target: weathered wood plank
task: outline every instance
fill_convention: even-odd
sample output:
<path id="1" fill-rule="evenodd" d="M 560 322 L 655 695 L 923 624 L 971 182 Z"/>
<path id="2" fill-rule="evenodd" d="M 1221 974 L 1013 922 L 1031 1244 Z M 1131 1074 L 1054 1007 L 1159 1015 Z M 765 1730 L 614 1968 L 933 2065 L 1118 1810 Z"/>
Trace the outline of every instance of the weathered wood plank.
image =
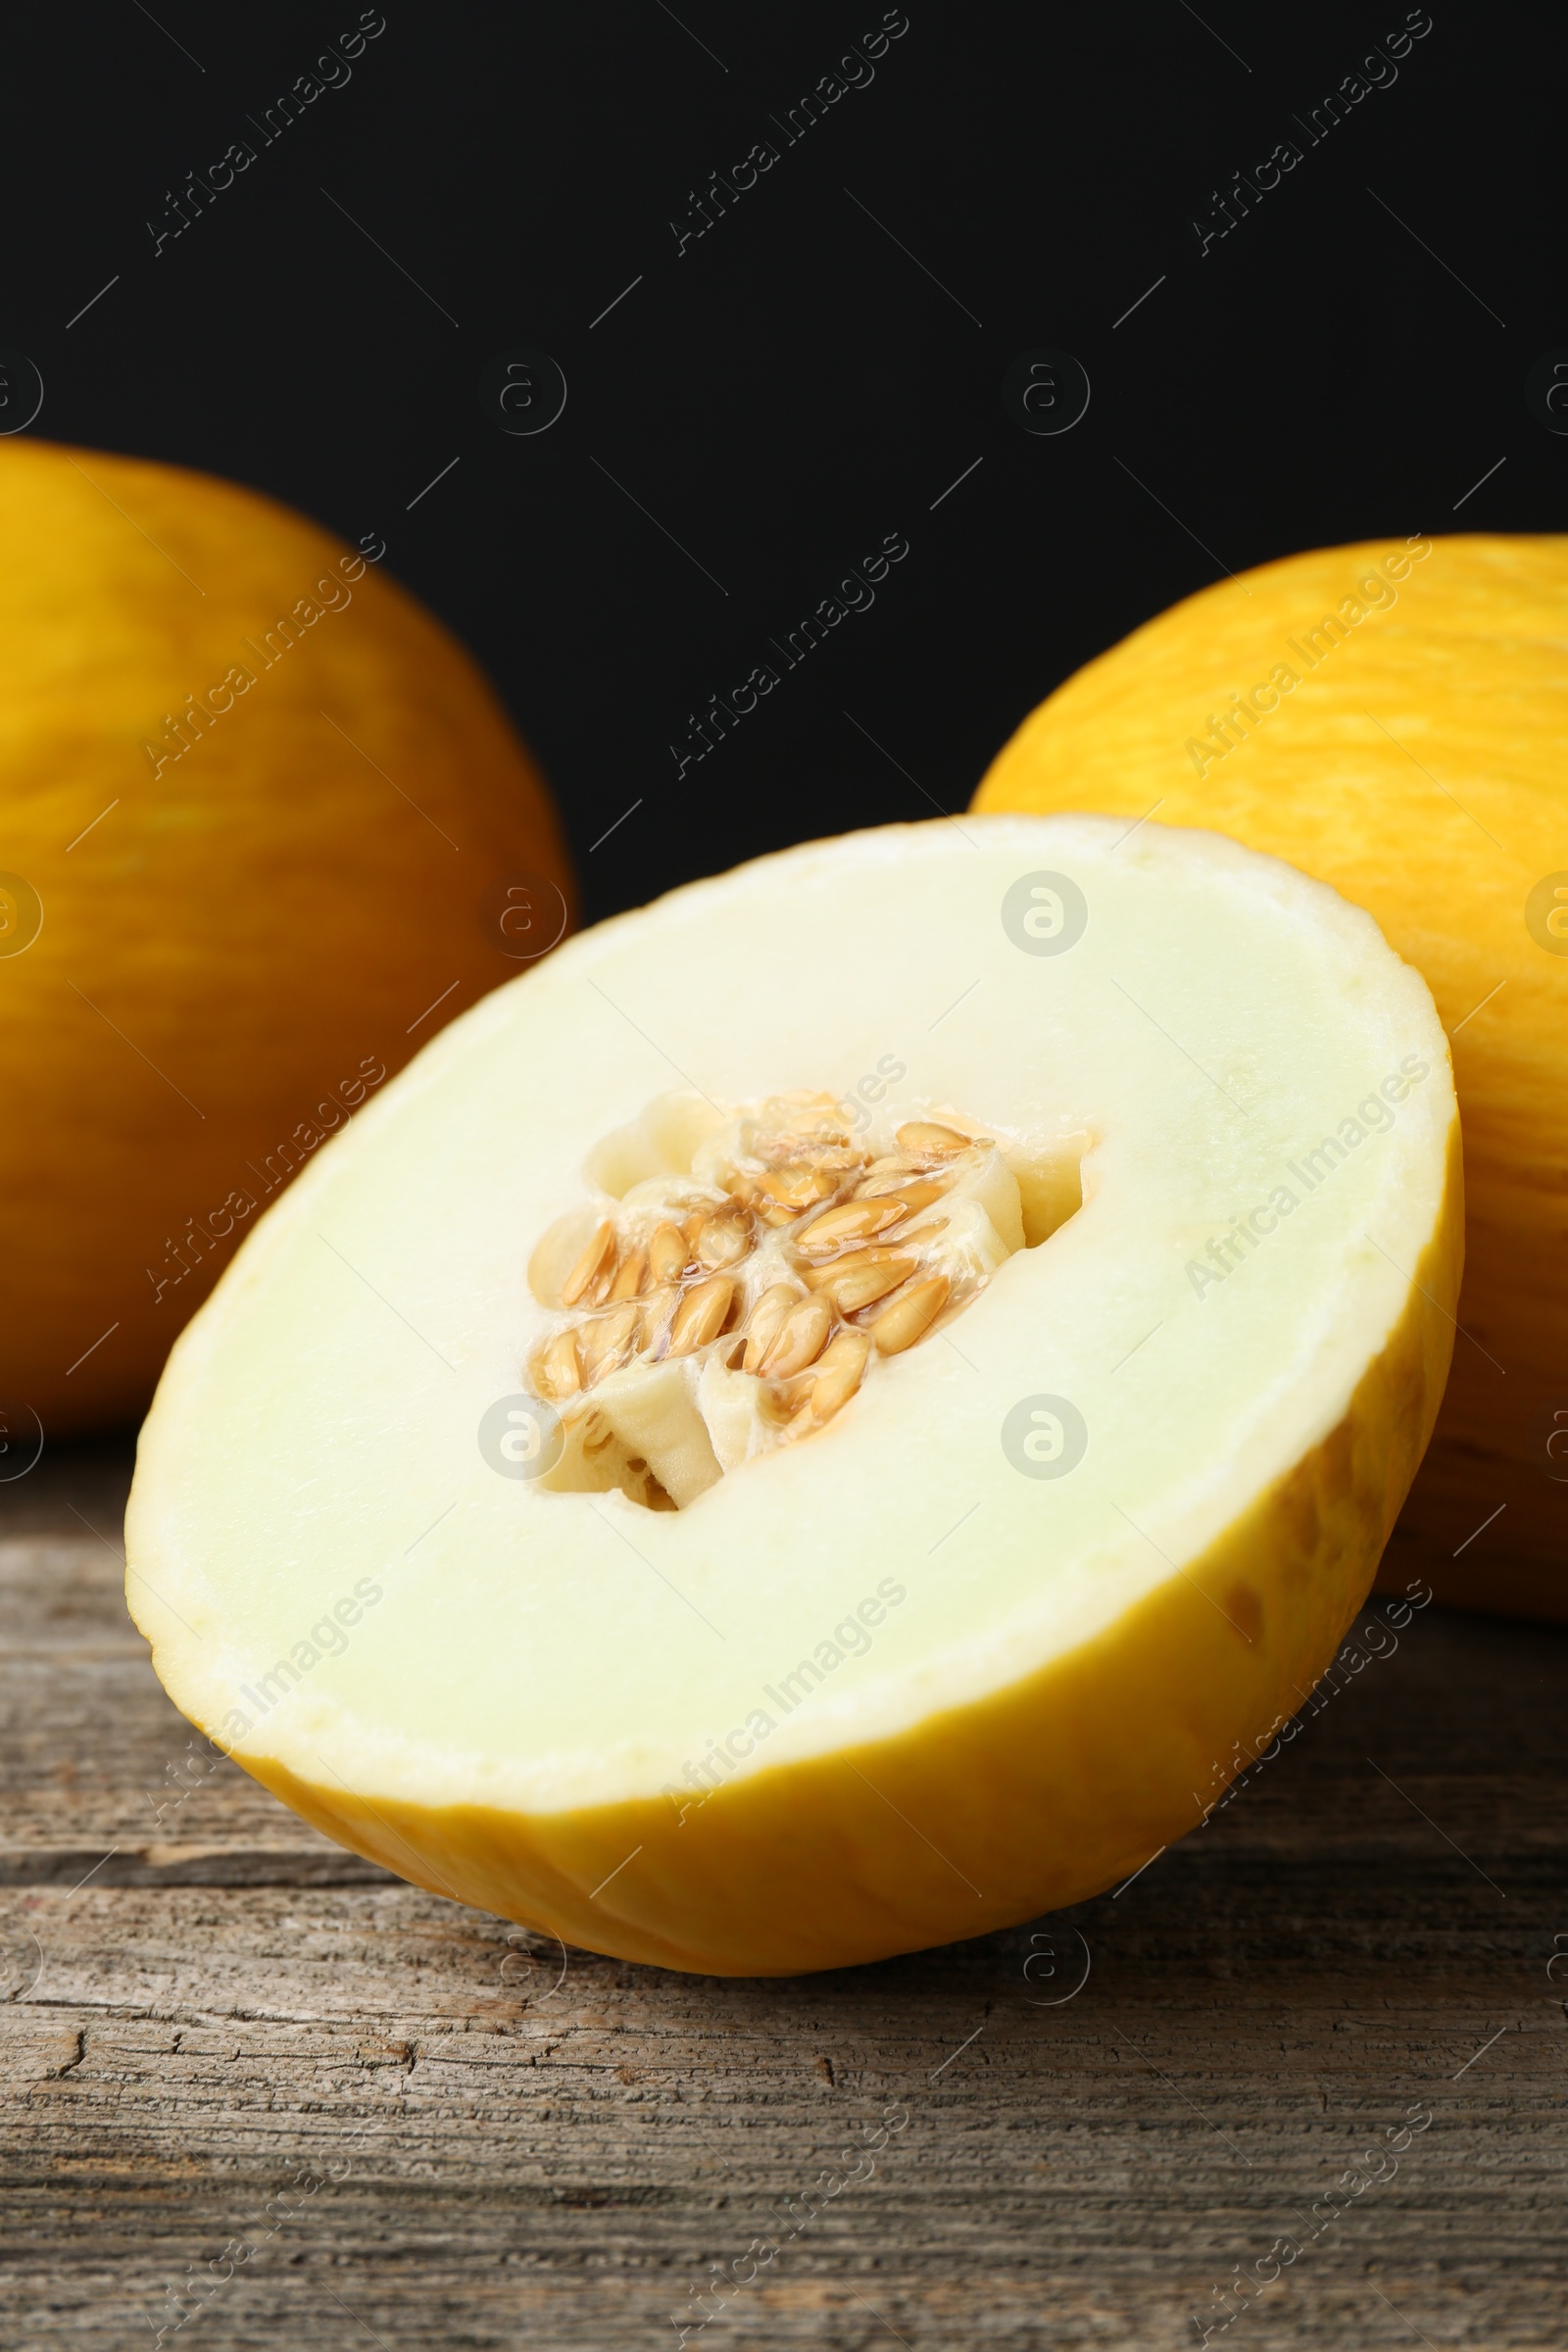
<path id="1" fill-rule="evenodd" d="M 0 2242 L 5 2343 L 116 2348 L 154 2337 L 210 2347 L 673 2344 L 719 2265 L 735 2294 L 688 2342 L 748 2347 L 1177 2347 L 1224 2316 L 1210 2289 L 1251 2266 L 1252 2298 L 1211 2342 L 1229 2347 L 1560 2347 L 1568 2335 L 1568 1633 L 1421 1612 L 1222 1810 L 1123 1890 L 1045 1923 L 869 1969 L 763 1984 L 685 1978 L 573 1951 L 403 1886 L 320 1840 L 193 1737 L 158 1689 L 121 1604 L 114 1543 L 124 1463 L 105 1454 L 0 1507 L 0 2169 L 10 2226 Z M 166 2301 L 192 2264 L 215 2292 L 199 2305 Z M 1376 2144 L 1341 2216 L 1325 2195 Z"/>

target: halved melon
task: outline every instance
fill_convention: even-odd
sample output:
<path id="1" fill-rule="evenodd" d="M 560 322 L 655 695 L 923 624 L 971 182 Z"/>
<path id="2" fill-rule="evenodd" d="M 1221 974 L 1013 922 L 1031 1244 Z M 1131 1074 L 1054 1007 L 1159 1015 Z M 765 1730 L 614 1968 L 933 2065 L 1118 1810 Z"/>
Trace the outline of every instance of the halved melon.
<path id="1" fill-rule="evenodd" d="M 783 1973 L 858 1961 L 1011 1923 L 1114 1884 L 1199 1821 L 1250 1743 L 1297 1709 L 1359 1603 L 1430 1432 L 1448 1362 L 1461 1255 L 1458 1128 L 1446 1045 L 1425 984 L 1333 890 L 1218 836 L 1089 817 L 979 816 L 811 845 L 689 888 L 582 936 L 459 1020 L 318 1157 L 260 1225 L 175 1349 L 143 1435 L 127 1528 L 129 1602 L 172 1696 L 249 1771 L 325 1832 L 421 1885 L 627 1958 L 717 1973 Z"/>

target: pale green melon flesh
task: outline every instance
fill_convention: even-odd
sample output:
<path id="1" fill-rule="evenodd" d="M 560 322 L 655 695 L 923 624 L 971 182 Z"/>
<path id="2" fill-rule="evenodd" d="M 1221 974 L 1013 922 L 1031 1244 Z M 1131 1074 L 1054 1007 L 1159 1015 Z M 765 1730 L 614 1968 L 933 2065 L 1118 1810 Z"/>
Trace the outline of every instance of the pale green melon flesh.
<path id="1" fill-rule="evenodd" d="M 174 1351 L 143 1438 L 128 1526 L 129 1600 L 175 1700 L 263 1776 L 412 1807 L 479 1806 L 533 1819 L 659 1795 L 750 1721 L 750 1754 L 719 1756 L 725 1783 L 899 1735 L 1012 1687 L 1100 1638 L 1213 1545 L 1344 1419 L 1354 1390 L 1410 1306 L 1415 1267 L 1439 1234 L 1455 1114 L 1446 1043 L 1426 989 L 1362 913 L 1290 868 L 1211 835 L 1086 817 L 975 817 L 815 844 L 697 886 L 582 936 L 461 1018 L 312 1162 L 257 1230 Z M 486 1409 L 524 1386 L 523 1363 L 550 1319 L 528 1289 L 529 1256 L 563 1212 L 604 1198 L 584 1168 L 624 1188 L 603 1143 L 667 1095 L 721 1106 L 816 1087 L 863 1107 L 874 1134 L 961 1105 L 1044 1197 L 1082 1164 L 1084 1204 L 1042 1243 L 1009 1255 L 950 1330 L 888 1361 L 820 1435 L 736 1467 L 678 1513 L 495 1475 L 477 1444 Z M 1065 1477 L 1024 1476 L 1003 1446 L 1007 1413 L 1037 1396 L 1068 1398 L 1088 1426 L 1088 1451 Z M 1020 876 L 1065 872 L 1087 901 L 1087 929 L 1065 953 L 1029 953 L 1002 911 Z"/>

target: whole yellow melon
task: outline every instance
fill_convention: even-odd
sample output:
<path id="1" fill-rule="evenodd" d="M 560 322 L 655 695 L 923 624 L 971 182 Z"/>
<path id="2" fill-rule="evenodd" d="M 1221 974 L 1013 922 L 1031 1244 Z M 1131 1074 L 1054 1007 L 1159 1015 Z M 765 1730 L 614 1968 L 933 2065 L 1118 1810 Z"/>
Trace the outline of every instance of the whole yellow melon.
<path id="1" fill-rule="evenodd" d="M 1069 679 L 1026 720 L 985 775 L 974 805 L 991 810 L 1089 809 L 1219 829 L 1296 863 L 1369 910 L 1393 945 L 1426 976 L 1451 1042 L 1464 1135 L 1469 1242 L 1452 1373 L 1437 1431 L 1388 1559 L 1397 1574 L 1416 1564 L 1448 1599 L 1557 1616 L 1568 1614 L 1568 537 L 1451 536 L 1368 543 L 1295 556 L 1203 590 L 1156 618 Z"/>
<path id="2" fill-rule="evenodd" d="M 446 631 L 376 566 L 386 548 L 372 533 L 354 552 L 307 519 L 252 492 L 187 470 L 32 441 L 0 442 L 0 1476 L 24 1468 L 40 1437 L 131 1414 L 147 1401 L 170 1345 L 261 1207 L 435 1030 L 566 927 L 571 878 L 542 780 L 475 664 Z"/>

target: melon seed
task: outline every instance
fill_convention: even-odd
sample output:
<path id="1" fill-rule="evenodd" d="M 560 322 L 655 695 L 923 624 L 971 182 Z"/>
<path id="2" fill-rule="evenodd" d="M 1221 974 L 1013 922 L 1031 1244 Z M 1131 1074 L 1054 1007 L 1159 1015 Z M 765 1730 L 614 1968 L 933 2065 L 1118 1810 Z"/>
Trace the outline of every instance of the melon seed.
<path id="1" fill-rule="evenodd" d="M 609 1263 L 613 1264 L 615 1249 L 614 1227 L 607 1220 L 600 1222 L 572 1269 L 562 1291 L 562 1303 L 567 1307 L 578 1303 Z"/>
<path id="2" fill-rule="evenodd" d="M 698 1263 L 710 1271 L 736 1264 L 749 1253 L 750 1238 L 744 1211 L 717 1211 L 707 1217 L 697 1236 L 696 1254 Z"/>
<path id="3" fill-rule="evenodd" d="M 635 1301 L 626 1301 L 578 1328 L 578 1346 L 583 1367 L 584 1386 L 588 1387 L 621 1366 L 635 1350 L 641 1328 L 641 1310 Z"/>
<path id="4" fill-rule="evenodd" d="M 798 1300 L 789 1310 L 762 1357 L 760 1367 L 763 1377 L 785 1380 L 802 1371 L 820 1354 L 829 1336 L 833 1318 L 832 1308 L 825 1297 L 815 1296 Z"/>
<path id="5" fill-rule="evenodd" d="M 666 1221 L 657 1227 L 648 1245 L 648 1264 L 654 1284 L 662 1285 L 678 1279 L 687 1261 L 687 1246 L 683 1234 L 672 1224 Z"/>
<path id="6" fill-rule="evenodd" d="M 545 1398 L 561 1399 L 578 1393 L 583 1386 L 574 1331 L 569 1326 L 556 1335 L 537 1359 L 534 1377 L 538 1393 Z"/>
<path id="7" fill-rule="evenodd" d="M 777 1204 L 793 1210 L 804 1210 L 835 1190 L 836 1180 L 832 1171 L 799 1162 L 775 1171 L 762 1179 L 762 1189 Z"/>
<path id="8" fill-rule="evenodd" d="M 887 1354 L 902 1351 L 922 1337 L 947 1300 L 951 1287 L 948 1276 L 939 1273 L 908 1286 L 871 1320 L 869 1329 L 879 1353 Z"/>
<path id="9" fill-rule="evenodd" d="M 689 1352 L 706 1345 L 719 1333 L 726 1319 L 734 1293 L 734 1283 L 723 1276 L 713 1276 L 695 1285 L 685 1293 L 671 1320 L 667 1352 L 671 1355 Z"/>
<path id="10" fill-rule="evenodd" d="M 804 1254 L 821 1256 L 847 1243 L 866 1239 L 910 1214 L 909 1206 L 901 1197 L 883 1200 L 852 1201 L 829 1209 L 817 1216 L 799 1238 L 797 1246 Z"/>
<path id="11" fill-rule="evenodd" d="M 655 1349 L 679 1295 L 677 1285 L 667 1284 L 651 1291 L 639 1302 L 642 1328 L 641 1345 L 646 1349 Z"/>
<path id="12" fill-rule="evenodd" d="M 609 1293 L 610 1300 L 613 1302 L 638 1297 L 645 1287 L 648 1270 L 647 1250 L 639 1248 L 629 1252 L 620 1265 Z"/>
<path id="13" fill-rule="evenodd" d="M 884 1178 L 867 1180 L 860 1188 L 858 1197 L 861 1200 L 884 1199 L 896 1193 L 910 1213 L 925 1206 L 943 1196 L 947 1189 L 946 1181 Z"/>
<path id="14" fill-rule="evenodd" d="M 916 1259 L 904 1254 L 880 1251 L 863 1253 L 836 1262 L 817 1275 L 814 1286 L 828 1297 L 841 1315 L 854 1314 L 898 1287 L 916 1271 Z"/>
<path id="15" fill-rule="evenodd" d="M 747 1325 L 747 1338 L 742 1367 L 748 1372 L 759 1373 L 763 1359 L 798 1298 L 798 1294 L 788 1284 L 777 1284 L 765 1291 L 754 1304 Z"/>
<path id="16" fill-rule="evenodd" d="M 902 1125 L 897 1132 L 897 1141 L 902 1150 L 924 1156 L 944 1156 L 969 1149 L 969 1139 L 951 1128 L 935 1122 L 913 1121 Z"/>
<path id="17" fill-rule="evenodd" d="M 807 1405 L 811 1419 L 819 1424 L 839 1410 L 858 1387 L 870 1352 L 870 1344 L 863 1333 L 841 1330 L 819 1359 Z"/>

